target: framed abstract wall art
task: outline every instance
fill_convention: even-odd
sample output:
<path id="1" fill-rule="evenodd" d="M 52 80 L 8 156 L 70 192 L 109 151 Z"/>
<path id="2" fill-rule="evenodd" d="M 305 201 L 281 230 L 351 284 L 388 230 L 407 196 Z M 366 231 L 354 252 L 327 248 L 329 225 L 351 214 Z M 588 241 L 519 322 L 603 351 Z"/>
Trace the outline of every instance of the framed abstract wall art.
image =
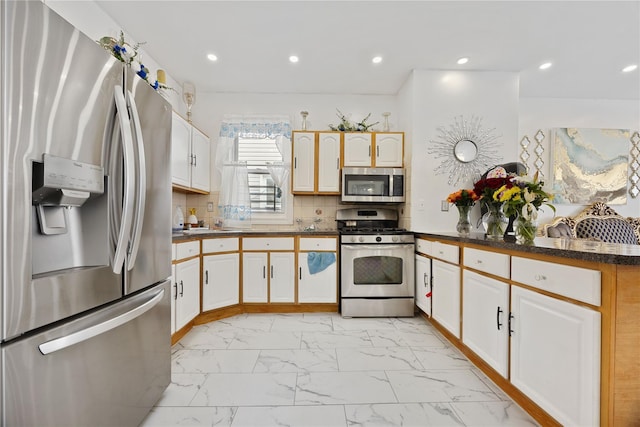
<path id="1" fill-rule="evenodd" d="M 609 204 L 627 204 L 627 194 L 630 130 L 626 129 L 564 128 L 555 128 L 552 133 L 553 143 L 553 161 L 552 166 L 554 203 L 563 204 L 589 204 L 599 201 Z"/>

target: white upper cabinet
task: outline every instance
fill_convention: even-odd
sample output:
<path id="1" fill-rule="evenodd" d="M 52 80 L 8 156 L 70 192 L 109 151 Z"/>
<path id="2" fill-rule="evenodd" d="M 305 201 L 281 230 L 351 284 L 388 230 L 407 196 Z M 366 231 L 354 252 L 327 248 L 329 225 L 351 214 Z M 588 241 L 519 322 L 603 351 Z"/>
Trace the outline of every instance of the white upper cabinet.
<path id="1" fill-rule="evenodd" d="M 192 132 L 191 147 L 192 152 L 191 187 L 202 191 L 209 192 L 210 190 L 210 142 L 208 136 L 203 133 L 193 126 L 190 132 Z"/>
<path id="2" fill-rule="evenodd" d="M 315 192 L 315 132 L 293 132 L 293 162 L 292 185 L 293 192 Z"/>
<path id="3" fill-rule="evenodd" d="M 374 133 L 375 161 L 375 167 L 403 167 L 403 149 L 404 133 Z"/>
<path id="4" fill-rule="evenodd" d="M 292 193 L 297 194 L 340 194 L 340 150 L 341 134 L 337 132 L 293 132 L 293 156 Z"/>
<path id="5" fill-rule="evenodd" d="M 318 164 L 317 169 L 318 173 L 317 186 L 318 193 L 340 193 L 340 154 L 341 150 L 340 139 L 340 134 L 333 132 L 320 132 L 318 135 Z"/>
<path id="6" fill-rule="evenodd" d="M 403 155 L 404 133 L 400 132 L 388 133 L 377 132 L 369 133 L 354 132 L 344 134 L 344 167 L 403 167 Z"/>
<path id="7" fill-rule="evenodd" d="M 194 190 L 199 193 L 208 193 L 210 190 L 210 142 L 207 136 L 189 123 L 175 112 L 173 112 L 172 119 L 172 158 L 171 162 L 172 168 L 172 182 L 174 186 L 178 186 L 187 190 Z"/>
<path id="8" fill-rule="evenodd" d="M 372 167 L 372 133 L 344 133 L 344 167 Z"/>

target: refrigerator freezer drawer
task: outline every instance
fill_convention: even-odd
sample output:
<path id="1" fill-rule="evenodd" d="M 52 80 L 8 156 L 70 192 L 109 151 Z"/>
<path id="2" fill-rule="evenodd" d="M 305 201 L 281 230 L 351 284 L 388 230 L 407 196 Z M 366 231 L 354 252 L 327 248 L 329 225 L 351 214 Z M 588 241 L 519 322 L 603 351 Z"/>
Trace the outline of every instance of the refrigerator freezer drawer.
<path id="1" fill-rule="evenodd" d="M 159 398 L 170 382 L 170 291 L 169 281 L 78 319 L 38 334 L 6 344 L 2 349 L 5 405 L 1 424 L 26 426 L 95 425 L 134 426 L 140 423 Z"/>

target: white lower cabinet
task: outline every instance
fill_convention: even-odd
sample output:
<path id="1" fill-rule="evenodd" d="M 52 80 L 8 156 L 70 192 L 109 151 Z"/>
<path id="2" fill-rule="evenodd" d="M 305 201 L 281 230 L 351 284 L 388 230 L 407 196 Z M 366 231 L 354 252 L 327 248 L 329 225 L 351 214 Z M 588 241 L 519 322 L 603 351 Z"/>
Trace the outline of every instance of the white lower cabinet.
<path id="1" fill-rule="evenodd" d="M 508 324 L 509 308 L 509 285 L 505 283 L 464 269 L 463 275 L 462 322 L 462 342 L 504 377 L 506 378 L 508 373 L 508 356 L 509 334 Z"/>
<path id="2" fill-rule="evenodd" d="M 600 391 L 600 343 L 601 321 L 600 313 L 591 309 L 547 296 L 512 285 L 511 358 L 510 381 L 536 403 L 563 425 L 584 426 L 599 425 Z"/>
<path id="3" fill-rule="evenodd" d="M 417 306 L 425 313 L 430 316 L 431 314 L 431 259 L 416 254 L 415 259 L 415 269 L 416 273 L 415 282 L 415 301 Z"/>
<path id="4" fill-rule="evenodd" d="M 460 266 L 449 264 L 440 260 L 434 259 L 432 262 L 433 287 L 432 294 L 432 317 L 442 326 L 454 335 L 455 337 L 460 338 Z"/>
<path id="5" fill-rule="evenodd" d="M 243 253 L 242 270 L 243 270 L 242 281 L 243 294 L 242 296 L 243 302 L 255 302 L 266 303 L 268 299 L 268 290 L 267 271 L 268 253 Z"/>
<path id="6" fill-rule="evenodd" d="M 200 262 L 199 258 L 195 258 L 175 264 L 174 285 L 175 287 L 173 296 L 175 300 L 175 331 L 179 330 L 196 317 L 200 312 Z"/>
<path id="7" fill-rule="evenodd" d="M 298 253 L 298 302 L 303 303 L 337 303 L 337 262 L 335 262 L 322 271 L 311 274 L 308 261 L 310 254 L 309 252 Z"/>
<path id="8" fill-rule="evenodd" d="M 239 253 L 208 255 L 203 257 L 202 300 L 202 310 L 206 311 L 238 304 L 239 302 Z"/>
<path id="9" fill-rule="evenodd" d="M 295 300 L 295 262 L 294 253 L 278 252 L 273 252 L 269 254 L 270 269 L 269 274 L 269 302 L 274 303 L 293 303 Z"/>
<path id="10" fill-rule="evenodd" d="M 295 258 L 293 252 L 244 252 L 242 256 L 242 269 L 243 273 L 242 280 L 243 296 L 242 300 L 246 303 L 265 303 L 269 302 L 282 303 L 295 303 Z M 263 243 L 259 240 L 264 240 L 270 246 L 288 242 L 277 242 L 277 239 L 255 239 L 250 243 L 250 239 L 245 239 L 244 247 L 256 247 Z M 291 249 L 293 249 L 293 239 L 291 239 Z"/>

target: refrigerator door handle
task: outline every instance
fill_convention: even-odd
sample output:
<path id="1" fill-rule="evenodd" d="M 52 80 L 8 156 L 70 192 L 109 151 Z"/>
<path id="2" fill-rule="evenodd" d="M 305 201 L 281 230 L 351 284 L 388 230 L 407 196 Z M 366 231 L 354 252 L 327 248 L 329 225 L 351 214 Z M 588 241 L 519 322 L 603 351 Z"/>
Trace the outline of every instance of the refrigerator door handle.
<path id="1" fill-rule="evenodd" d="M 123 90 L 121 86 L 115 86 L 115 101 L 120 128 L 123 148 L 124 160 L 123 213 L 123 218 L 118 235 L 112 268 L 114 273 L 120 274 L 125 258 L 132 225 L 133 209 L 132 205 L 135 193 L 134 184 L 135 163 L 134 162 L 134 150 L 130 123 L 129 119 Z"/>
<path id="2" fill-rule="evenodd" d="M 157 305 L 163 298 L 165 290 L 161 289 L 147 301 L 133 309 L 117 316 L 69 335 L 51 340 L 41 344 L 37 347 L 43 355 L 47 355 L 87 340 L 107 332 L 133 320 L 142 315 Z"/>
<path id="3" fill-rule="evenodd" d="M 137 152 L 137 165 L 138 167 L 136 179 L 137 185 L 137 200 L 133 225 L 133 233 L 129 247 L 128 270 L 132 270 L 135 264 L 139 248 L 145 210 L 146 198 L 146 164 L 142 132 L 138 110 L 132 93 L 128 90 L 127 95 L 127 99 L 133 121 L 133 126 Z"/>

